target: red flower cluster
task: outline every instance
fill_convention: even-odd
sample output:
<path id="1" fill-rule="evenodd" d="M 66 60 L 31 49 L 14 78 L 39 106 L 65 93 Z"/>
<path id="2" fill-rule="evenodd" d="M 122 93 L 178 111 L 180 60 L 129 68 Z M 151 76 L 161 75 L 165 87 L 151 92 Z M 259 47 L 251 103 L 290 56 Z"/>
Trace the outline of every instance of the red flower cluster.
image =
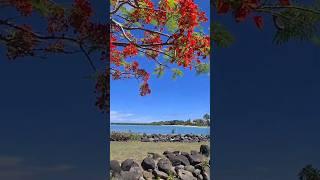
<path id="1" fill-rule="evenodd" d="M 246 18 L 250 13 L 253 9 L 257 8 L 260 3 L 259 0 L 243 0 L 243 1 L 240 6 L 240 7 L 235 10 L 235 18 L 237 22 L 240 22 L 246 19 Z"/>
<path id="2" fill-rule="evenodd" d="M 65 15 L 64 9 L 62 8 L 56 8 L 50 15 L 48 19 L 48 28 L 47 28 L 49 33 L 51 33 L 67 31 L 68 27 L 68 21 Z"/>
<path id="3" fill-rule="evenodd" d="M 93 12 L 90 4 L 89 1 L 85 0 L 77 0 L 73 1 L 75 2 L 75 8 L 82 12 L 83 14 L 83 16 L 88 17 L 90 17 L 92 15 L 92 11 Z"/>
<path id="4" fill-rule="evenodd" d="M 135 60 L 132 64 L 132 69 L 133 71 L 137 71 L 139 67 L 139 63 L 136 61 Z"/>
<path id="5" fill-rule="evenodd" d="M 289 6 L 290 5 L 290 1 L 288 0 L 279 0 L 280 4 L 284 6 Z"/>
<path id="6" fill-rule="evenodd" d="M 154 50 L 147 50 L 146 53 L 147 57 L 154 59 L 158 57 L 159 56 L 159 52 L 156 51 L 160 51 L 162 48 L 162 41 L 160 35 L 158 34 L 147 32 L 144 33 L 144 38 L 141 40 L 143 44 L 150 45 L 154 44 L 155 45 L 151 48 Z"/>
<path id="7" fill-rule="evenodd" d="M 223 14 L 228 13 L 228 12 L 230 9 L 230 3 L 228 2 L 223 1 L 225 0 L 219 0 L 217 3 L 217 10 L 218 14 Z"/>
<path id="8" fill-rule="evenodd" d="M 34 48 L 36 47 L 37 43 L 36 39 L 32 33 L 31 28 L 32 27 L 26 26 L 25 25 L 21 27 L 24 30 L 19 30 L 13 31 L 9 36 L 8 34 L 7 51 L 7 55 L 8 59 L 16 59 L 17 57 L 30 56 L 34 56 Z"/>
<path id="9" fill-rule="evenodd" d="M 115 70 L 112 74 L 112 79 L 115 80 L 121 79 L 121 77 L 122 73 L 118 70 Z"/>
<path id="10" fill-rule="evenodd" d="M 175 56 L 178 58 L 178 62 L 177 62 L 179 66 L 183 65 L 183 67 L 190 67 L 192 66 L 191 62 L 196 59 L 198 63 L 199 61 L 197 57 L 202 56 L 204 59 L 209 54 L 210 46 L 210 40 L 209 36 L 202 36 L 194 34 L 191 34 L 191 32 L 188 32 L 186 36 L 184 33 L 184 30 L 180 30 L 180 32 L 172 36 L 175 38 L 174 45 L 170 47 L 169 46 L 169 50 L 173 50 L 176 54 Z"/>
<path id="11" fill-rule="evenodd" d="M 131 20 L 136 22 L 141 18 L 143 18 L 146 24 L 150 24 L 152 19 L 155 15 L 154 6 L 153 2 L 150 0 L 140 0 L 141 2 L 139 3 L 147 5 L 146 6 L 146 7 L 135 9 L 131 15 L 130 15 Z"/>
<path id="12" fill-rule="evenodd" d="M 167 20 L 167 12 L 170 12 L 172 10 L 168 3 L 168 0 L 163 0 L 161 1 L 160 1 L 159 5 L 159 9 L 156 13 L 155 19 L 156 19 L 159 26 L 161 26 L 165 25 L 165 24 Z"/>
<path id="13" fill-rule="evenodd" d="M 116 47 L 113 43 L 114 41 L 115 43 L 117 39 L 111 34 L 110 35 L 110 62 L 116 65 L 116 66 L 120 66 L 122 56 L 121 58 L 121 54 L 120 51 L 116 49 Z"/>
<path id="14" fill-rule="evenodd" d="M 195 26 L 196 27 L 198 24 L 198 16 L 199 12 L 198 11 L 198 6 L 192 1 L 194 0 L 181 0 L 179 1 L 180 7 L 179 12 L 181 16 L 178 23 L 179 23 L 179 27 L 191 32 L 193 32 Z"/>
<path id="15" fill-rule="evenodd" d="M 140 87 L 140 95 L 143 96 L 144 96 L 151 93 L 151 90 L 148 83 L 143 83 Z"/>
<path id="16" fill-rule="evenodd" d="M 75 0 L 75 2 L 73 6 L 73 9 L 69 18 L 70 24 L 70 25 L 74 27 L 76 31 L 77 31 L 84 34 L 87 32 L 88 32 L 88 26 L 90 25 L 89 20 L 89 19 L 92 14 L 92 9 L 90 5 L 89 1 L 85 0 Z"/>
<path id="17" fill-rule="evenodd" d="M 151 90 L 149 86 L 148 81 L 150 78 L 150 74 L 144 70 L 142 69 L 138 69 L 136 72 L 136 75 L 137 73 L 138 77 L 142 77 L 143 81 L 142 85 L 140 87 L 140 95 L 143 96 L 144 96 L 151 93 Z"/>
<path id="18" fill-rule="evenodd" d="M 254 19 L 254 21 L 256 25 L 259 29 L 263 29 L 264 24 L 262 16 L 255 16 Z"/>
<path id="19" fill-rule="evenodd" d="M 138 55 L 138 50 L 136 46 L 133 44 L 131 43 L 125 47 L 123 51 L 123 54 L 125 58 L 129 56 L 133 56 Z"/>
<path id="20" fill-rule="evenodd" d="M 88 28 L 88 34 L 92 42 L 94 42 L 97 46 L 106 47 L 106 46 L 108 42 L 108 37 L 109 35 L 107 34 L 109 26 L 110 25 L 102 24 L 98 24 L 90 23 L 90 26 Z"/>
<path id="21" fill-rule="evenodd" d="M 230 1 L 219 0 L 217 4 L 217 8 L 218 14 L 223 14 L 228 13 L 231 9 L 232 8 L 236 22 L 241 22 L 245 20 L 250 14 L 250 13 L 260 5 L 260 1 L 258 0 L 243 0 L 240 2 L 239 3 L 241 4 L 232 4 L 232 2 Z M 262 29 L 263 27 L 263 20 L 262 16 L 254 16 L 253 19 L 256 25 L 259 29 Z"/>
<path id="22" fill-rule="evenodd" d="M 31 15 L 33 9 L 32 5 L 31 0 L 9 0 L 9 3 L 14 6 L 15 6 L 18 11 L 24 16 L 28 16 Z"/>

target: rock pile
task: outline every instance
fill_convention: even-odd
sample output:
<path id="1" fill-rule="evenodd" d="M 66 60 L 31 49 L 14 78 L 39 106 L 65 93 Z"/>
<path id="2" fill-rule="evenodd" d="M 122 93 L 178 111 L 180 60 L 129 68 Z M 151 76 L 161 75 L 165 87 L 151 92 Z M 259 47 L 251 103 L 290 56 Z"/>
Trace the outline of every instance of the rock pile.
<path id="1" fill-rule="evenodd" d="M 210 141 L 210 136 L 208 135 L 203 135 L 187 134 L 181 135 L 183 134 L 159 134 L 143 135 L 124 133 L 119 133 L 113 132 L 110 137 L 110 141 L 132 141 L 151 142 L 203 142 Z"/>
<path id="2" fill-rule="evenodd" d="M 191 153 L 176 151 L 172 152 L 166 151 L 161 155 L 154 153 L 149 153 L 148 155 L 140 164 L 132 159 L 128 159 L 124 161 L 120 164 L 117 160 L 112 160 L 110 163 L 110 174 L 112 180 L 152 180 L 156 179 L 171 180 L 210 180 L 210 165 L 209 154 L 210 150 L 208 145 L 201 145 L 200 152 L 194 151 L 189 152 Z"/>

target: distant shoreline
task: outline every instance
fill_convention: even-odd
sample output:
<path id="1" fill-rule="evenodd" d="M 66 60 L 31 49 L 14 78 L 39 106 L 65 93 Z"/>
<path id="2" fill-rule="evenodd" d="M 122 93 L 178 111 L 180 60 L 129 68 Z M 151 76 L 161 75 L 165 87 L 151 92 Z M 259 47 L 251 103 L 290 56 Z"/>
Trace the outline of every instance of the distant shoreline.
<path id="1" fill-rule="evenodd" d="M 144 125 L 159 126 L 170 126 L 185 127 L 190 127 L 205 128 L 210 128 L 210 126 L 202 126 L 186 125 L 162 125 L 158 124 L 146 123 L 110 123 L 110 125 Z"/>

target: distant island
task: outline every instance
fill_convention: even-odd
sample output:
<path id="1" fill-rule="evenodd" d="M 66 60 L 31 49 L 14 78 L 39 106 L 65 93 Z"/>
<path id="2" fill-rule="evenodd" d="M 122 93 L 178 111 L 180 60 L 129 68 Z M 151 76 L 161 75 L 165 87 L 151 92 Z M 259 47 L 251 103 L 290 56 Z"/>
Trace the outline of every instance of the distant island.
<path id="1" fill-rule="evenodd" d="M 210 116 L 209 114 L 205 114 L 202 119 L 196 119 L 192 120 L 190 119 L 185 121 L 183 120 L 175 120 L 163 121 L 147 123 L 111 123 L 111 125 L 174 125 L 191 126 L 210 126 Z"/>

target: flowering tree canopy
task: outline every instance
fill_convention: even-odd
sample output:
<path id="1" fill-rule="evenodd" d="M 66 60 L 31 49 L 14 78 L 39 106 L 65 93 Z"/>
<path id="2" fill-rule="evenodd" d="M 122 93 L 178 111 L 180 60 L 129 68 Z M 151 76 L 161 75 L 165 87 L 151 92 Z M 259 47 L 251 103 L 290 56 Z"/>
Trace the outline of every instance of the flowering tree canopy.
<path id="1" fill-rule="evenodd" d="M 203 62 L 210 53 L 210 37 L 202 32 L 195 30 L 204 22 L 208 21 L 205 13 L 200 10 L 197 4 L 192 0 L 160 0 L 156 6 L 152 0 L 137 0 L 133 1 L 127 0 L 122 1 L 116 0 L 111 0 L 112 9 L 110 13 L 111 23 L 110 53 L 111 67 L 111 72 L 113 79 L 117 79 L 129 77 L 133 77 L 142 79 L 140 93 L 142 96 L 151 93 L 148 83 L 150 73 L 146 71 L 139 66 L 139 62 L 135 61 L 130 61 L 130 57 L 137 56 L 139 52 L 144 55 L 147 59 L 156 63 L 155 73 L 160 77 L 166 68 L 171 69 L 174 77 L 182 75 L 182 71 L 178 68 L 194 68 L 199 72 L 204 72 L 208 70 L 208 63 Z"/>
<path id="2" fill-rule="evenodd" d="M 216 10 L 217 15 L 231 14 L 236 22 L 240 23 L 251 18 L 256 27 L 260 29 L 264 29 L 264 19 L 271 18 L 276 29 L 273 41 L 277 44 L 281 44 L 289 41 L 290 40 L 312 41 L 318 44 L 320 41 L 319 36 L 320 10 L 320 0 L 314 0 L 314 2 L 283 0 L 213 0 L 212 4 Z M 221 47 L 226 47 L 233 41 L 232 37 L 221 24 L 217 22 L 213 22 L 213 39 L 216 44 Z"/>

